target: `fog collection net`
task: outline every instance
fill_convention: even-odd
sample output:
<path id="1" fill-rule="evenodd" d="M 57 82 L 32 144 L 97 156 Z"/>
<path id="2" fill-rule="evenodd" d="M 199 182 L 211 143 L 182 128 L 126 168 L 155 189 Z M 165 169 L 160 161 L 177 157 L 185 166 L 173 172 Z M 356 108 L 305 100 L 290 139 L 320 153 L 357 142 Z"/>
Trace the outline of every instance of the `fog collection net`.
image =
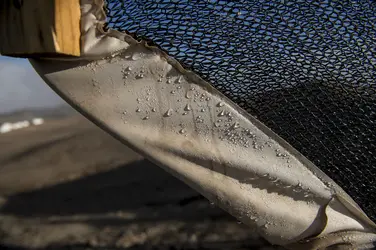
<path id="1" fill-rule="evenodd" d="M 200 76 L 242 108 L 256 117 L 298 150 L 347 191 L 361 207 L 372 219 L 376 220 L 376 19 L 376 1 L 366 0 L 351 1 L 347 0 L 324 1 L 310 0 L 280 0 L 274 1 L 252 0 L 227 1 L 217 0 L 123 0 L 107 0 L 105 7 L 108 19 L 107 27 L 126 32 L 139 39 L 150 41 L 176 59 L 185 67 L 195 72 Z"/>

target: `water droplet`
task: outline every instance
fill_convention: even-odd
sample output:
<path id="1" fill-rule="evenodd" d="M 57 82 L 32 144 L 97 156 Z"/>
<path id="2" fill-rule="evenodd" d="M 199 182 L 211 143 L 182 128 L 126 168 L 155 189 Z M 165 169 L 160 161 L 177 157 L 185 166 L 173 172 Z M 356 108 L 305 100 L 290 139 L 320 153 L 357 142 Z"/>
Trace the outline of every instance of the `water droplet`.
<path id="1" fill-rule="evenodd" d="M 172 91 L 169 93 L 174 94 L 177 92 L 175 90 L 170 90 Z"/>
<path id="2" fill-rule="evenodd" d="M 143 67 L 140 71 L 141 75 L 143 73 L 145 73 L 145 69 Z"/>
<path id="3" fill-rule="evenodd" d="M 131 71 L 133 69 L 129 66 L 124 70 L 129 71 Z"/>
<path id="4" fill-rule="evenodd" d="M 177 102 L 181 102 L 181 99 L 178 99 Z"/>
<path id="5" fill-rule="evenodd" d="M 139 98 L 136 99 L 138 103 L 139 102 L 142 100 Z"/>
<path id="6" fill-rule="evenodd" d="M 206 101 L 210 101 L 211 99 L 212 98 L 208 97 L 207 96 Z"/>
<path id="7" fill-rule="evenodd" d="M 126 115 L 127 113 L 127 111 L 123 111 L 123 114 Z"/>
<path id="8" fill-rule="evenodd" d="M 195 87 L 191 87 L 190 90 L 193 91 L 195 90 Z"/>
<path id="9" fill-rule="evenodd" d="M 203 108 L 199 111 L 204 112 L 205 112 L 205 109 Z"/>
<path id="10" fill-rule="evenodd" d="M 190 99 L 192 97 L 190 92 L 188 90 L 185 95 L 185 98 Z"/>
<path id="11" fill-rule="evenodd" d="M 146 101 L 149 101 L 150 99 L 150 97 L 148 97 L 147 96 Z"/>
<path id="12" fill-rule="evenodd" d="M 186 111 L 191 111 L 192 109 L 190 105 L 188 104 L 187 104 L 184 109 Z"/>
<path id="13" fill-rule="evenodd" d="M 137 74 L 136 77 L 136 79 L 140 79 L 144 77 L 144 75 L 140 73 L 141 74 Z"/>
<path id="14" fill-rule="evenodd" d="M 224 116 L 225 115 L 225 111 L 223 110 L 217 115 L 220 117 Z"/>
<path id="15" fill-rule="evenodd" d="M 162 79 L 160 78 L 156 81 L 158 82 L 162 82 Z"/>
<path id="16" fill-rule="evenodd" d="M 185 112 L 184 111 L 183 115 L 187 115 L 189 113 Z"/>
<path id="17" fill-rule="evenodd" d="M 172 109 L 168 109 L 165 113 L 164 116 L 166 117 L 170 117 L 172 115 L 173 111 Z"/>
<path id="18" fill-rule="evenodd" d="M 215 122 L 214 125 L 216 128 L 220 127 L 220 123 L 219 122 Z"/>
<path id="19" fill-rule="evenodd" d="M 177 86 L 177 89 L 181 89 L 182 87 L 181 86 Z"/>
<path id="20" fill-rule="evenodd" d="M 148 120 L 149 118 L 149 116 L 146 116 L 142 119 L 144 120 Z"/>
<path id="21" fill-rule="evenodd" d="M 241 221 L 237 221 L 237 224 L 242 224 L 242 222 Z"/>
<path id="22" fill-rule="evenodd" d="M 239 123 L 235 122 L 231 127 L 231 129 L 236 129 L 240 127 Z"/>
<path id="23" fill-rule="evenodd" d="M 156 108 L 152 108 L 152 112 L 156 112 Z"/>
<path id="24" fill-rule="evenodd" d="M 222 102 L 220 102 L 216 105 L 219 107 L 223 107 L 224 105 L 224 103 Z"/>
<path id="25" fill-rule="evenodd" d="M 138 52 L 134 53 L 133 52 L 131 59 L 133 60 L 137 60 L 141 58 L 142 58 L 143 54 Z"/>
<path id="26" fill-rule="evenodd" d="M 142 109 L 138 108 L 137 107 L 136 112 L 140 113 L 138 112 L 141 112 L 141 110 Z"/>
<path id="27" fill-rule="evenodd" d="M 187 131 L 183 128 L 178 132 L 181 134 L 185 134 L 186 132 Z"/>
<path id="28" fill-rule="evenodd" d="M 171 82 L 171 80 L 169 79 L 167 79 L 166 83 L 170 84 Z"/>
<path id="29" fill-rule="evenodd" d="M 178 77 L 176 82 L 179 83 L 183 82 L 182 81 L 182 76 L 180 76 Z"/>

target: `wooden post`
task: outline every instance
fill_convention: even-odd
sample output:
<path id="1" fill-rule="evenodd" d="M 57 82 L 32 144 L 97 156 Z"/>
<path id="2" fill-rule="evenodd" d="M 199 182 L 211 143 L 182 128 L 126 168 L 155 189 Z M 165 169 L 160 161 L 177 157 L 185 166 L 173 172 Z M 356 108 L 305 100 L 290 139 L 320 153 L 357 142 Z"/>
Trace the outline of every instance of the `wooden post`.
<path id="1" fill-rule="evenodd" d="M 45 57 L 68 56 L 80 56 L 80 0 L 0 0 L 0 54 L 9 56 L 20 57 Z"/>

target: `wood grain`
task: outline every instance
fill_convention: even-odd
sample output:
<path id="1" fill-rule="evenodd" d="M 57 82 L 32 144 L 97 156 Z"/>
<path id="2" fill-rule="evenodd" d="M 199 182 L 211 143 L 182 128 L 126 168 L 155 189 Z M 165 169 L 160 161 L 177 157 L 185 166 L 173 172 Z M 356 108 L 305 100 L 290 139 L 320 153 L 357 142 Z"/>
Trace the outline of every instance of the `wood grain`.
<path id="1" fill-rule="evenodd" d="M 0 53 L 3 55 L 22 57 L 49 56 L 49 57 L 66 55 L 71 56 L 80 56 L 80 7 L 79 0 L 2 0 L 0 4 Z"/>

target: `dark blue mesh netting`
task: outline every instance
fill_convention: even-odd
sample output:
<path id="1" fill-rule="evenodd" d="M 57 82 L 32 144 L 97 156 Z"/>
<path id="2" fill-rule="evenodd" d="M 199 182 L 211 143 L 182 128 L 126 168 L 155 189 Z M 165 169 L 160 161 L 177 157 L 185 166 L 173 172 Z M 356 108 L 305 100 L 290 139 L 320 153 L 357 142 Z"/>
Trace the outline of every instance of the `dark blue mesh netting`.
<path id="1" fill-rule="evenodd" d="M 347 191 L 372 219 L 376 220 L 376 31 L 376 1 L 366 0 L 351 1 L 347 0 L 280 0 L 276 1 L 254 0 L 225 1 L 219 0 L 174 0 L 109 0 L 106 5 L 108 20 L 107 26 L 114 29 L 128 32 L 137 38 L 151 41 L 183 64 L 186 68 L 191 69 L 244 109 L 256 117 L 291 144 L 319 167 Z"/>

